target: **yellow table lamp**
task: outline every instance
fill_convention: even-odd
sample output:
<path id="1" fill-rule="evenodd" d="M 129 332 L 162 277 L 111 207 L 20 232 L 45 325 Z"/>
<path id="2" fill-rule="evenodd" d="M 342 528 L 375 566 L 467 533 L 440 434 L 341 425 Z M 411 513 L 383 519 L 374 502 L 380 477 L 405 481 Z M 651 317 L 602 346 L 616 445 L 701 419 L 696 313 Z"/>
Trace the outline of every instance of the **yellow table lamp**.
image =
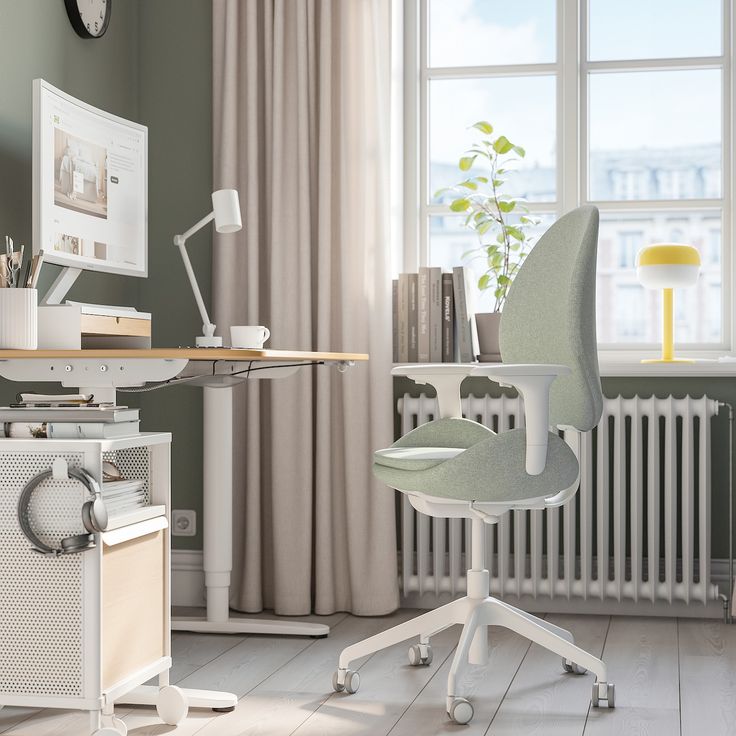
<path id="1" fill-rule="evenodd" d="M 642 249 L 637 255 L 637 278 L 647 288 L 661 288 L 663 292 L 663 306 L 662 313 L 663 321 L 662 354 L 661 358 L 641 361 L 643 363 L 677 362 L 682 363 L 690 363 L 695 361 L 674 358 L 674 338 L 673 289 L 696 285 L 701 264 L 699 251 L 690 245 L 674 244 L 654 244 Z"/>

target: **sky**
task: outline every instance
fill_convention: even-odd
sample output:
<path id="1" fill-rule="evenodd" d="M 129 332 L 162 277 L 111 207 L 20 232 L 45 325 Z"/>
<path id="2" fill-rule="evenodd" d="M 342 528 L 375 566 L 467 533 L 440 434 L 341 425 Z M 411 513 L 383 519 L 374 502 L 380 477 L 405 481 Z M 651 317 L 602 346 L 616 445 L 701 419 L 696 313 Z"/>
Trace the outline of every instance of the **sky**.
<path id="1" fill-rule="evenodd" d="M 590 142 L 592 150 L 674 147 L 721 142 L 720 74 L 718 70 L 679 71 L 596 74 L 590 76 Z M 555 164 L 555 78 L 538 76 L 512 79 L 433 81 L 430 90 L 430 136 L 431 160 L 438 162 L 455 162 L 475 137 L 467 128 L 479 119 L 489 120 L 496 129 L 527 150 L 526 166 Z M 555 0 L 430 0 L 430 66 L 464 66 L 511 63 L 543 63 L 555 60 Z M 592 59 L 700 55 L 720 55 L 720 0 L 590 0 L 590 46 Z"/>

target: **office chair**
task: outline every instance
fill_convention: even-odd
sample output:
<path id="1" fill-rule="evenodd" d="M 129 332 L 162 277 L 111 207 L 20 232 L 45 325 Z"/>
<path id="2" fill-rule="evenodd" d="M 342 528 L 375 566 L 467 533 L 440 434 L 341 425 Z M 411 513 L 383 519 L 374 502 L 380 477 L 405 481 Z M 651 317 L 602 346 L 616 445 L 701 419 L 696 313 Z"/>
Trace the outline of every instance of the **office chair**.
<path id="1" fill-rule="evenodd" d="M 460 673 L 465 664 L 488 664 L 488 625 L 505 626 L 562 657 L 564 671 L 576 674 L 595 673 L 591 703 L 614 708 L 615 686 L 607 680 L 605 663 L 575 645 L 572 633 L 489 596 L 490 577 L 485 565 L 484 524 L 494 524 L 511 509 L 543 509 L 561 505 L 573 498 L 578 486 L 580 433 L 594 429 L 602 414 L 602 397 L 598 367 L 595 316 L 596 260 L 599 216 L 596 207 L 584 206 L 565 215 L 547 230 L 526 259 L 511 288 L 501 317 L 500 338 L 503 363 L 464 365 L 413 365 L 394 368 L 393 374 L 407 376 L 419 383 L 436 387 L 440 417 L 413 430 L 386 449 L 375 452 L 373 472 L 388 485 L 403 492 L 417 511 L 436 517 L 472 519 L 471 566 L 467 573 L 467 595 L 342 650 L 333 680 L 334 691 L 357 692 L 360 675 L 349 669 L 351 661 L 418 635 L 418 642 L 408 649 L 411 665 L 430 665 L 432 658 L 430 637 L 454 624 L 464 624 L 448 678 L 446 707 L 449 717 L 459 725 L 470 722 L 474 706 L 463 696 Z M 497 434 L 479 423 L 461 418 L 460 384 L 466 376 L 484 376 L 504 386 L 514 386 L 524 398 L 525 426 Z M 566 441 L 555 430 L 564 428 Z"/>

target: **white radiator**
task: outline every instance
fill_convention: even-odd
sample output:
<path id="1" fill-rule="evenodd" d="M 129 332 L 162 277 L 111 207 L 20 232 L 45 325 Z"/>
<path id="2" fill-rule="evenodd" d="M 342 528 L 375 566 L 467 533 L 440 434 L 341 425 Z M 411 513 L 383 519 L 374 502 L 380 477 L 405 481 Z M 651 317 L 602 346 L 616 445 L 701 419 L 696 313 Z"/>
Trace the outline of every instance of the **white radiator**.
<path id="1" fill-rule="evenodd" d="M 527 610 L 644 613 L 722 616 L 723 606 L 717 586 L 711 582 L 711 463 L 710 418 L 719 411 L 717 402 L 707 398 L 619 398 L 605 398 L 602 420 L 593 432 L 582 435 L 580 459 L 580 488 L 573 501 L 560 508 L 536 511 L 516 511 L 505 515 L 499 524 L 486 527 L 492 595 L 524 602 Z M 435 519 L 416 512 L 402 495 L 401 586 L 405 605 L 432 606 L 444 595 L 455 596 L 465 592 L 465 546 L 471 523 L 460 519 Z M 463 414 L 499 432 L 523 425 L 523 406 L 520 398 L 473 396 L 463 399 Z M 422 395 L 416 399 L 407 394 L 398 402 L 402 434 L 435 416 L 437 400 Z"/>

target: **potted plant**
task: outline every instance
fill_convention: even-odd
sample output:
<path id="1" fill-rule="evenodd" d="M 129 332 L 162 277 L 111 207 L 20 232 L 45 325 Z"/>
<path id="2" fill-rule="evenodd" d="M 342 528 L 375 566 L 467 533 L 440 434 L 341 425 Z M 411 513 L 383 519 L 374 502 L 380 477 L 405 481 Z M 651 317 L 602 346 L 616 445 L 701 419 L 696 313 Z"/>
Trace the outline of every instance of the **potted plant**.
<path id="1" fill-rule="evenodd" d="M 480 121 L 471 126 L 481 134 L 480 139 L 459 159 L 459 170 L 468 175 L 455 186 L 441 190 L 436 196 L 447 193 L 453 197 L 449 205 L 451 212 L 467 213 L 464 225 L 478 234 L 481 245 L 463 254 L 463 258 L 482 261 L 484 269 L 478 280 L 478 287 L 482 294 L 489 294 L 493 311 L 476 313 L 476 319 L 481 361 L 500 361 L 499 334 L 500 316 L 512 281 L 531 247 L 533 239 L 527 232 L 540 221 L 530 215 L 524 199 L 502 192 L 507 179 L 512 172 L 508 167 L 515 161 L 525 156 L 525 151 L 521 146 L 513 144 L 505 135 L 494 136 L 494 127 L 488 121 Z"/>

